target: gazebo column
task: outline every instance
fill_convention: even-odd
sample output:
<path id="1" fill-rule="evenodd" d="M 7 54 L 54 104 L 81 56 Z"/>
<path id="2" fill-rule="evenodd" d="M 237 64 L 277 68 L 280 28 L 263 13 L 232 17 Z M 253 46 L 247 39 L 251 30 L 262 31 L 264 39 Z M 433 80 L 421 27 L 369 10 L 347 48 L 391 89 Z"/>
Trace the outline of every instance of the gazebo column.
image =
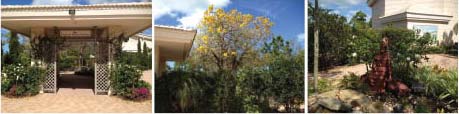
<path id="1" fill-rule="evenodd" d="M 167 64 L 166 65 L 167 58 L 163 57 L 160 57 L 159 60 L 159 73 L 158 71 L 159 76 L 165 75 L 163 74 L 166 70 Z"/>
<path id="2" fill-rule="evenodd" d="M 155 50 L 154 56 L 155 60 L 154 59 L 155 65 L 154 63 L 155 68 L 155 72 L 154 73 L 155 77 L 159 77 L 161 74 L 160 70 L 158 69 L 161 68 L 160 63 L 160 58 L 159 54 L 160 55 L 159 47 L 156 43 L 154 48 Z"/>
<path id="3" fill-rule="evenodd" d="M 39 43 L 40 37 L 44 36 L 45 32 L 44 28 L 40 28 L 34 27 L 35 28 L 31 28 L 31 32 L 30 37 L 31 44 L 34 44 Z M 43 62 L 43 61 L 39 59 L 40 58 L 35 56 L 37 55 L 33 54 L 32 53 L 31 66 L 37 66 L 43 68 L 47 68 L 42 64 Z M 40 93 L 44 93 L 43 89 L 43 85 L 44 84 L 40 85 Z"/>
<path id="4" fill-rule="evenodd" d="M 109 85 L 109 77 L 110 71 L 108 62 L 109 60 L 109 49 L 108 36 L 105 29 L 101 29 L 96 27 L 94 27 L 93 32 L 93 36 L 96 40 L 96 52 L 95 71 L 95 93 L 96 95 L 100 93 L 107 93 L 108 95 Z"/>
<path id="5" fill-rule="evenodd" d="M 108 43 L 108 54 L 107 52 L 108 58 L 108 78 L 110 77 L 110 73 L 112 68 L 116 64 L 115 61 L 115 55 L 117 52 L 116 48 L 117 49 L 120 48 L 121 50 L 121 40 L 123 40 L 121 35 L 123 32 L 122 33 L 122 28 L 119 26 L 109 26 L 108 28 L 107 26 L 106 32 Z M 108 95 L 111 95 L 112 93 L 112 88 L 109 87 L 108 91 Z M 110 80 L 108 80 L 108 86 L 110 86 Z"/>
<path id="6" fill-rule="evenodd" d="M 45 92 L 49 92 L 56 93 L 57 87 L 57 77 L 58 73 L 57 64 L 57 54 L 58 49 L 57 44 L 54 43 L 50 45 L 49 44 L 46 50 L 42 53 L 45 69 L 46 70 L 45 74 L 45 78 L 43 86 L 43 91 Z M 48 36 L 46 36 L 44 37 L 50 38 L 54 40 L 57 40 L 59 37 L 59 31 L 56 27 L 52 29 L 47 29 Z"/>

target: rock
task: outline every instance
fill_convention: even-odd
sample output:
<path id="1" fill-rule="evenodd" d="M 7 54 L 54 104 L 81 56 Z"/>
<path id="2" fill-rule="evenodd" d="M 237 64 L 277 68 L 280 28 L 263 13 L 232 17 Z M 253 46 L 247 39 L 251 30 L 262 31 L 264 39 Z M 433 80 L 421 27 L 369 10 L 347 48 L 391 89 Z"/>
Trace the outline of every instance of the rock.
<path id="1" fill-rule="evenodd" d="M 331 98 L 325 97 L 327 98 L 322 98 L 318 100 L 318 103 L 319 105 L 334 111 L 345 112 L 350 112 L 352 110 L 352 106 L 343 102 L 342 102 L 339 100 L 335 98 Z"/>
<path id="2" fill-rule="evenodd" d="M 315 112 L 321 112 L 320 110 L 316 110 L 320 108 L 320 107 L 324 107 L 333 111 L 340 112 L 351 112 L 353 107 L 351 104 L 354 103 L 354 104 L 358 104 L 358 106 L 360 106 L 362 112 L 366 112 L 363 107 L 370 105 L 371 101 L 365 94 L 354 90 L 346 89 L 344 90 L 334 90 L 322 93 L 317 95 L 311 96 L 308 97 L 308 108 L 309 112 L 317 111 Z M 321 105 L 318 108 L 317 105 Z"/>
<path id="3" fill-rule="evenodd" d="M 402 113 L 403 111 L 403 105 L 399 104 L 395 104 L 393 108 L 393 112 L 396 113 Z"/>
<path id="4" fill-rule="evenodd" d="M 317 110 L 321 107 L 316 103 L 312 104 L 309 104 L 308 107 L 308 112 L 311 113 L 315 113 L 319 111 Z"/>
<path id="5" fill-rule="evenodd" d="M 284 105 L 280 105 L 277 109 L 278 112 L 286 112 L 286 109 Z"/>
<path id="6" fill-rule="evenodd" d="M 361 107 L 356 107 L 352 108 L 352 113 L 363 113 L 361 109 Z"/>
<path id="7" fill-rule="evenodd" d="M 403 113 L 413 113 L 414 111 L 413 107 L 410 105 L 405 105 L 403 111 Z"/>
<path id="8" fill-rule="evenodd" d="M 391 112 L 389 108 L 384 105 L 384 103 L 380 102 L 374 102 L 370 103 L 371 104 L 365 106 L 365 108 L 364 112 L 379 113 L 387 113 Z"/>

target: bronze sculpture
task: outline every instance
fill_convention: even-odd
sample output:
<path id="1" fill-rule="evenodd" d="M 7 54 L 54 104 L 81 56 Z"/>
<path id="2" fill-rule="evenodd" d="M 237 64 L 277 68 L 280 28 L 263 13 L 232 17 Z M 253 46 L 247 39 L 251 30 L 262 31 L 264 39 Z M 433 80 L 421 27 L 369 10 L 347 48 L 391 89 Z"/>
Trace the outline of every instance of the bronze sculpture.
<path id="1" fill-rule="evenodd" d="M 392 66 L 390 56 L 390 54 L 388 50 L 389 46 L 389 38 L 385 37 L 383 37 L 380 46 L 380 50 L 376 55 L 374 58 L 373 64 L 371 66 L 371 71 L 363 76 L 361 77 L 363 81 L 368 83 L 369 86 L 372 93 L 377 94 L 384 94 L 386 88 L 390 90 L 396 91 L 398 95 L 404 95 L 410 91 L 410 90 L 407 85 L 398 80 L 393 80 L 392 77 Z"/>

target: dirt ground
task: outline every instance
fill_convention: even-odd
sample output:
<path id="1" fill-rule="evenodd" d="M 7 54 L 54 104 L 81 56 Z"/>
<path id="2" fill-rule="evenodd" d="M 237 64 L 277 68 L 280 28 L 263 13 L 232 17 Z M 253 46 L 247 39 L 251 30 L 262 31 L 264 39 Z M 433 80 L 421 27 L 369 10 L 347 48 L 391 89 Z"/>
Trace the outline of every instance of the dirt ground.
<path id="1" fill-rule="evenodd" d="M 357 75 L 362 75 L 366 73 L 366 68 L 365 64 L 356 64 L 358 65 L 348 66 L 338 66 L 334 68 L 324 71 L 320 71 L 319 74 L 319 78 L 325 78 L 329 80 L 332 87 L 338 86 L 340 81 L 343 77 L 343 76 L 347 75 L 351 73 L 355 73 Z M 422 61 L 421 66 L 433 66 L 437 65 L 442 68 L 449 69 L 457 69 L 458 67 L 457 65 L 458 61 L 457 57 L 444 54 L 430 54 L 426 56 L 429 58 L 428 61 Z M 313 79 L 312 72 L 308 72 L 308 80 L 312 80 Z"/>
<path id="2" fill-rule="evenodd" d="M 341 77 L 351 73 L 354 73 L 358 75 L 363 75 L 366 71 L 365 64 L 356 64 L 358 65 L 348 66 L 340 66 L 330 69 L 326 71 L 320 71 L 319 76 L 323 78 L 338 79 L 343 78 Z M 442 68 L 451 69 L 457 69 L 458 61 L 457 57 L 444 54 L 430 54 L 426 56 L 429 58 L 428 61 L 423 61 L 420 66 L 432 66 L 437 65 Z M 308 78 L 312 80 L 312 73 L 308 71 Z"/>

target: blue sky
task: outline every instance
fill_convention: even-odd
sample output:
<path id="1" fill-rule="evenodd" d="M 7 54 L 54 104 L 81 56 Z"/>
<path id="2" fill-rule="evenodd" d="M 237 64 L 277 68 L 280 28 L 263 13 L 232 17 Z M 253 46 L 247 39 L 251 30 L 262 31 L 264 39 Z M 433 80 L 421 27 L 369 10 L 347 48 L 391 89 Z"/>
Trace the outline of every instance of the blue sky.
<path id="1" fill-rule="evenodd" d="M 356 12 L 360 11 L 364 12 L 367 16 L 367 20 L 368 22 L 371 17 L 371 8 L 367 5 L 366 1 L 368 0 L 319 0 L 319 7 L 322 7 L 327 9 L 331 9 L 333 10 L 332 12 L 346 17 L 348 21 L 349 21 Z M 310 4 L 311 2 L 314 7 L 314 0 L 308 0 Z"/>
<path id="2" fill-rule="evenodd" d="M 304 0 L 230 0 L 190 0 L 190 2 L 185 2 L 178 0 L 153 0 L 153 13 L 155 20 L 155 25 L 160 25 L 179 26 L 189 28 L 196 28 L 196 26 L 202 18 L 204 12 L 210 4 L 213 4 L 215 8 L 222 8 L 226 11 L 230 10 L 235 9 L 243 13 L 249 13 L 255 16 L 264 16 L 270 18 L 274 23 L 272 30 L 275 36 L 280 35 L 285 39 L 295 42 L 295 45 L 300 48 L 304 49 L 304 41 L 305 5 Z"/>
<path id="3" fill-rule="evenodd" d="M 95 4 L 112 3 L 131 2 L 147 2 L 152 0 L 2 0 L 1 3 L 1 5 L 80 5 Z M 3 28 L 1 29 L 2 37 L 2 41 L 5 41 L 4 34 L 7 35 L 5 34 L 9 31 Z M 152 32 L 152 29 L 150 28 L 142 32 L 143 33 L 151 36 Z M 2 49 L 3 52 L 7 52 L 9 50 L 8 45 L 9 44 L 7 44 L 3 46 Z"/>

